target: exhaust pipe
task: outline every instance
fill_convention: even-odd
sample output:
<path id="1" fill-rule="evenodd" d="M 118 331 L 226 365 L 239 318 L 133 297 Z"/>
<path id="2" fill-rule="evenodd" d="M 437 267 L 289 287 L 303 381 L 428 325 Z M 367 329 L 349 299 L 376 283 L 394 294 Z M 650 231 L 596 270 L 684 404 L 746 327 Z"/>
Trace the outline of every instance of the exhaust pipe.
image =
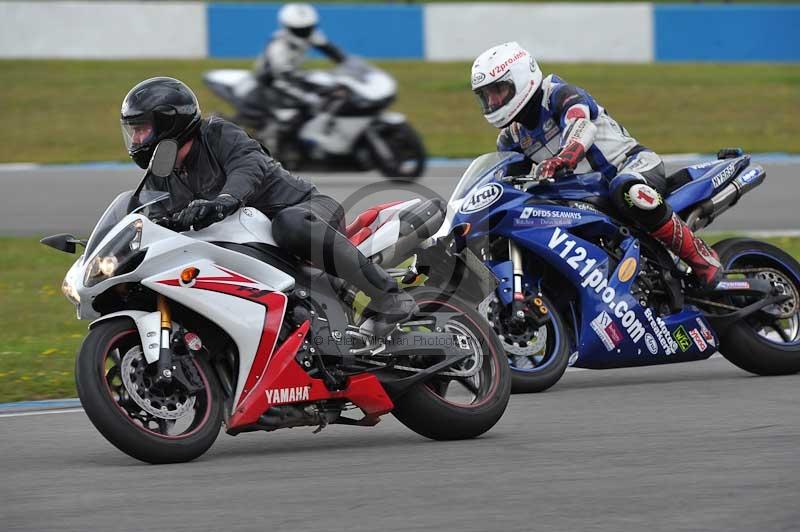
<path id="1" fill-rule="evenodd" d="M 692 210 L 685 221 L 693 231 L 708 226 L 714 219 L 737 203 L 741 196 L 762 184 L 766 177 L 766 172 L 763 167 L 756 165 L 743 172 L 724 188 Z"/>
<path id="2" fill-rule="evenodd" d="M 399 239 L 393 246 L 381 252 L 372 258 L 373 262 L 380 264 L 390 264 L 394 261 L 405 259 L 407 254 L 421 242 L 435 233 L 443 223 L 446 209 L 443 201 L 439 199 L 430 199 L 405 212 L 401 213 L 399 217 L 400 224 Z"/>

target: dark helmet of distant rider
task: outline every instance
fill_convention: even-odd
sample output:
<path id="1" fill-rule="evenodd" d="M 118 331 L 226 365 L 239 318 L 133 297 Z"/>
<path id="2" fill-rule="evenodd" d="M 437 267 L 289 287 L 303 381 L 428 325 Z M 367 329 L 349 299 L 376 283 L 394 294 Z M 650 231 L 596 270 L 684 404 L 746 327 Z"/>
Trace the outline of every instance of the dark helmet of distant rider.
<path id="1" fill-rule="evenodd" d="M 188 86 L 179 80 L 168 77 L 155 77 L 140 82 L 130 90 L 123 100 L 121 110 L 121 122 L 123 138 L 129 154 L 136 164 L 143 169 L 147 168 L 156 146 L 161 140 L 174 139 L 180 147 L 190 140 L 201 124 L 201 111 L 196 96 Z"/>
<path id="2" fill-rule="evenodd" d="M 302 39 L 309 39 L 314 32 L 319 21 L 319 17 L 317 11 L 312 5 L 304 3 L 290 3 L 283 6 L 278 13 L 278 20 L 279 24 L 292 34 Z"/>
<path id="3" fill-rule="evenodd" d="M 492 125 L 497 128 L 502 128 L 511 123 L 534 97 L 541 92 L 543 76 L 541 69 L 533 56 L 516 42 L 508 42 L 491 48 L 479 56 L 472 65 L 471 80 L 472 89 L 478 100 L 485 118 Z"/>

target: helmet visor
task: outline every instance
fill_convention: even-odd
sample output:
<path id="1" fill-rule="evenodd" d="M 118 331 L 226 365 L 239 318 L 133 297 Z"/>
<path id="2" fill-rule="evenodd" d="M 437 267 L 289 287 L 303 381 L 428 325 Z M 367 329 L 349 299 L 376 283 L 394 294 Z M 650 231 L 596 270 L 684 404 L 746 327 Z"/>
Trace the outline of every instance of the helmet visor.
<path id="1" fill-rule="evenodd" d="M 138 118 L 140 119 L 121 119 L 121 125 L 123 138 L 127 150 L 131 153 L 142 147 L 151 143 L 156 139 L 155 128 L 151 120 Z"/>
<path id="2" fill-rule="evenodd" d="M 500 109 L 513 99 L 515 95 L 515 86 L 512 80 L 511 79 L 501 80 L 474 90 L 474 92 L 479 101 L 484 114 L 490 114 Z"/>

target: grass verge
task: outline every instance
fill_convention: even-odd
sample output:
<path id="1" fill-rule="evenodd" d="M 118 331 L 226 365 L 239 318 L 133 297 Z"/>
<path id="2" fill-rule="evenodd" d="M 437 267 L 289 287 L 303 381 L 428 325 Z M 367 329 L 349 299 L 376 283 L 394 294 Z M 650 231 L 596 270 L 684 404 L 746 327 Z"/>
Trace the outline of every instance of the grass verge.
<path id="1" fill-rule="evenodd" d="M 542 64 L 544 72 L 556 72 L 566 80 L 584 87 L 644 144 L 661 153 L 694 152 L 715 152 L 720 146 L 741 146 L 750 152 L 777 151 L 800 152 L 800 126 L 795 118 L 800 114 L 800 65 L 770 64 Z M 227 106 L 205 89 L 201 80 L 202 72 L 216 68 L 250 68 L 251 61 L 205 60 L 171 60 L 81 61 L 73 60 L 1 60 L 0 65 L 0 112 L 4 127 L 0 129 L 0 162 L 32 162 L 47 163 L 126 159 L 118 124 L 120 101 L 133 84 L 151 76 L 168 75 L 184 80 L 196 91 L 206 114 L 216 111 L 229 112 Z M 377 63 L 398 78 L 399 98 L 394 108 L 408 115 L 412 124 L 421 131 L 431 156 L 468 157 L 493 149 L 496 131 L 485 122 L 469 89 L 469 63 L 462 62 L 383 61 Z"/>
<path id="2" fill-rule="evenodd" d="M 76 397 L 73 374 L 74 358 L 89 323 L 75 320 L 74 308 L 65 300 L 60 291 L 61 280 L 76 257 L 45 248 L 32 238 L 0 238 L 0 353 L 0 402 L 69 397 Z M 765 240 L 778 246 L 800 259 L 800 238 L 770 238 Z M 731 235 L 714 235 L 711 242 Z"/>

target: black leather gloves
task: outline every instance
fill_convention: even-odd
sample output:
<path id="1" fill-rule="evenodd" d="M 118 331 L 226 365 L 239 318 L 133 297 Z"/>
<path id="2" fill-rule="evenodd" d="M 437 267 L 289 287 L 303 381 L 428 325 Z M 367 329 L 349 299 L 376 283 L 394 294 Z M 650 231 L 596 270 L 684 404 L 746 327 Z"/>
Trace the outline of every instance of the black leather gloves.
<path id="1" fill-rule="evenodd" d="M 188 206 L 178 213 L 173 216 L 173 222 L 178 226 L 186 229 L 191 228 L 197 231 L 205 228 L 223 219 L 234 212 L 239 209 L 241 205 L 239 200 L 227 194 L 223 194 L 212 200 L 193 200 Z"/>

